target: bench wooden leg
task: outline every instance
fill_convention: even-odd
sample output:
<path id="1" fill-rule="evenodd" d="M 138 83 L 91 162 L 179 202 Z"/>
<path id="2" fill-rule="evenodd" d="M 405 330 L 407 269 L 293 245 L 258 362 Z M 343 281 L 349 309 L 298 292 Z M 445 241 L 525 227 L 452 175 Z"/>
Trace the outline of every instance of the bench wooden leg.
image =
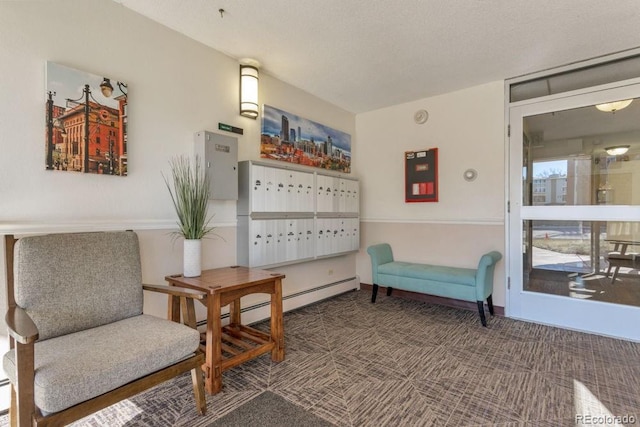
<path id="1" fill-rule="evenodd" d="M 484 302 L 482 301 L 477 301 L 477 304 L 480 317 L 482 325 L 487 328 L 487 324 L 484 311 Z"/>
<path id="2" fill-rule="evenodd" d="M 492 316 L 494 315 L 494 309 L 492 299 L 492 295 L 489 295 L 487 298 L 487 303 L 489 311 Z"/>
<path id="3" fill-rule="evenodd" d="M 375 303 L 376 298 L 378 290 L 378 286 L 377 284 L 373 284 L 372 292 L 371 303 Z"/>
<path id="4" fill-rule="evenodd" d="M 386 295 L 389 296 L 391 296 L 393 289 L 392 287 L 387 287 Z"/>

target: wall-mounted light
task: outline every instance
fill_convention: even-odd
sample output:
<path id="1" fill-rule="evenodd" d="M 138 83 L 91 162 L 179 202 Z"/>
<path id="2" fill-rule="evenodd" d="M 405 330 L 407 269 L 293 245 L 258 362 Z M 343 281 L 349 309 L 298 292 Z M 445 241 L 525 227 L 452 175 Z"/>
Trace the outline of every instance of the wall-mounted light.
<path id="1" fill-rule="evenodd" d="M 605 150 L 606 151 L 608 155 L 613 156 L 623 155 L 624 154 L 629 150 L 630 146 L 628 145 L 620 145 L 616 146 L 606 147 Z"/>
<path id="2" fill-rule="evenodd" d="M 259 64 L 257 61 L 248 59 L 242 59 L 240 65 L 240 115 L 257 120 L 259 110 L 258 109 L 258 89 L 259 71 L 258 73 Z"/>
<path id="3" fill-rule="evenodd" d="M 614 113 L 617 111 L 627 107 L 633 102 L 632 98 L 627 100 L 616 101 L 614 102 L 595 105 L 597 109 L 604 112 L 610 112 Z"/>

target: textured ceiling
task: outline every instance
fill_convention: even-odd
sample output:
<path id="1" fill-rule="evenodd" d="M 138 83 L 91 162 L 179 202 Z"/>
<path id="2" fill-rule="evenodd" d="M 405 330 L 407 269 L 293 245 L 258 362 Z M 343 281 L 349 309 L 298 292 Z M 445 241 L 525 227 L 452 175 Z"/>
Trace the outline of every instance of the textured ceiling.
<path id="1" fill-rule="evenodd" d="M 640 46 L 640 0 L 292 0 L 113 0 L 133 10 L 234 58 L 252 58 L 260 61 L 262 71 L 351 112 L 358 113 L 411 101 L 484 83 L 508 78 Z M 226 11 L 222 18 L 218 11 L 221 7 Z"/>

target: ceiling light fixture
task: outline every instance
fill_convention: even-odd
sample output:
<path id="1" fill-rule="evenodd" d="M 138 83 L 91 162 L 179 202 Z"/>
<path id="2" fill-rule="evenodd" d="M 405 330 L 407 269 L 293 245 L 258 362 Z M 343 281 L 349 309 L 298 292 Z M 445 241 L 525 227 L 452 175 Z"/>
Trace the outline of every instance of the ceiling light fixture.
<path id="1" fill-rule="evenodd" d="M 604 112 L 610 112 L 614 113 L 617 111 L 627 107 L 632 103 L 633 99 L 627 99 L 629 100 L 624 100 L 607 103 L 600 104 L 596 105 L 597 109 Z"/>
<path id="2" fill-rule="evenodd" d="M 240 115 L 248 118 L 257 119 L 258 115 L 258 89 L 259 71 L 258 73 L 259 64 L 257 61 L 250 59 L 244 59 L 240 61 Z"/>
<path id="3" fill-rule="evenodd" d="M 629 150 L 630 146 L 628 145 L 620 145 L 616 146 L 606 147 L 605 150 L 606 151 L 608 155 L 613 156 L 623 155 L 624 154 Z"/>

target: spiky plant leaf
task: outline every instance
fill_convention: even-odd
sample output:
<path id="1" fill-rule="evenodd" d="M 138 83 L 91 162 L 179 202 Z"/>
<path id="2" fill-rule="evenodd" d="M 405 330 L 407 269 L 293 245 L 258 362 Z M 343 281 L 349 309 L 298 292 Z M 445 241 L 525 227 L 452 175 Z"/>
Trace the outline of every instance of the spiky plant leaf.
<path id="1" fill-rule="evenodd" d="M 188 157 L 180 156 L 174 158 L 169 162 L 171 170 L 171 180 L 162 174 L 172 199 L 178 218 L 179 233 L 186 239 L 201 239 L 215 228 L 209 225 L 211 218 L 207 214 L 210 191 L 210 186 L 208 178 L 197 155 L 193 164 Z"/>

